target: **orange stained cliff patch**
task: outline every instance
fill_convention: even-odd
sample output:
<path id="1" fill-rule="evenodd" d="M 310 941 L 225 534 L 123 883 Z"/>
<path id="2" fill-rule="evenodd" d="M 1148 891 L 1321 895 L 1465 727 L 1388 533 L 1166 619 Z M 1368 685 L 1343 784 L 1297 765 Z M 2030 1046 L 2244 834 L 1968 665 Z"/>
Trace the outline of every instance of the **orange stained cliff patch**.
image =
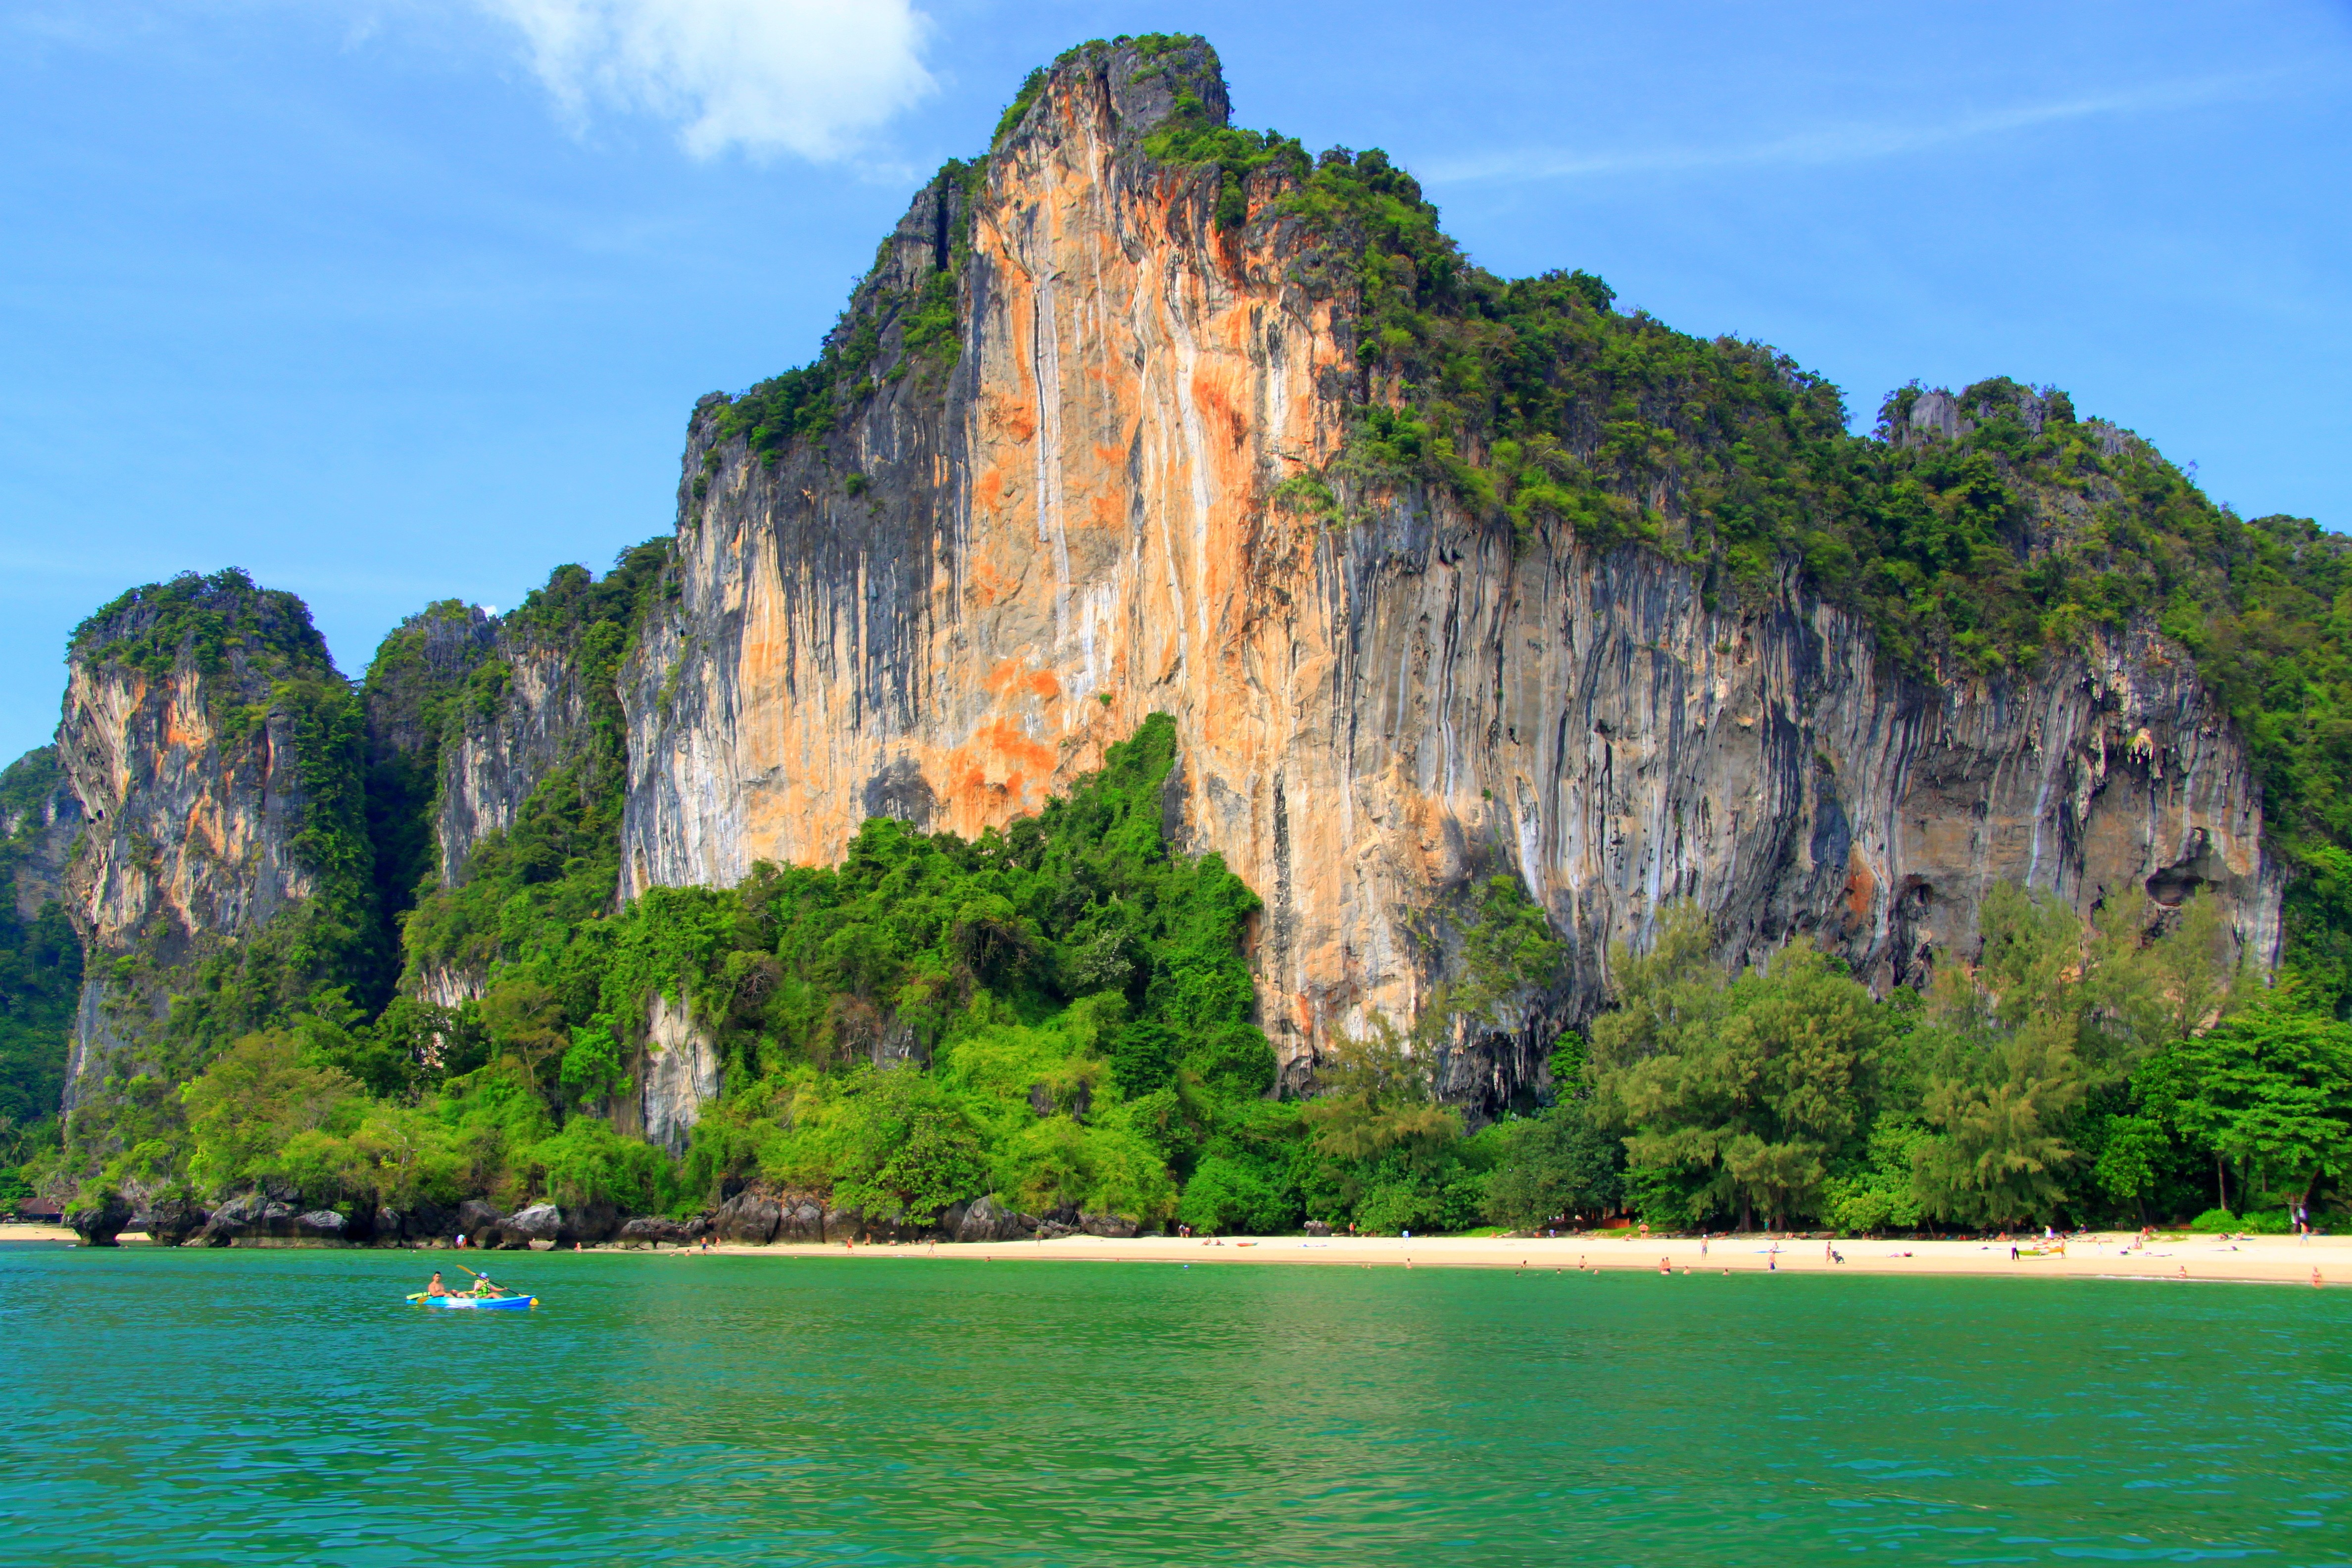
<path id="1" fill-rule="evenodd" d="M 992 466 L 982 470 L 974 481 L 973 493 L 976 507 L 982 511 L 993 511 L 1002 504 L 1004 489 L 1004 481 L 1002 470 Z"/>
<path id="2" fill-rule="evenodd" d="M 1024 683 L 1029 689 L 1041 699 L 1050 700 L 1056 699 L 1062 694 L 1061 683 L 1051 670 L 1040 669 L 1028 676 Z"/>
<path id="3" fill-rule="evenodd" d="M 1850 850 L 1849 875 L 1846 882 L 1844 900 L 1846 907 L 1845 921 L 1848 931 L 1860 929 L 1868 920 L 1875 895 L 1876 879 L 1859 849 Z"/>
<path id="4" fill-rule="evenodd" d="M 1014 591 L 1018 584 L 1000 572 L 987 557 L 983 555 L 971 559 L 968 574 L 969 593 L 982 608 L 991 606 Z"/>
<path id="5" fill-rule="evenodd" d="M 1111 490 L 1097 490 L 1088 502 L 1091 521 L 1103 527 L 1118 527 L 1124 522 L 1127 510 L 1120 496 Z"/>

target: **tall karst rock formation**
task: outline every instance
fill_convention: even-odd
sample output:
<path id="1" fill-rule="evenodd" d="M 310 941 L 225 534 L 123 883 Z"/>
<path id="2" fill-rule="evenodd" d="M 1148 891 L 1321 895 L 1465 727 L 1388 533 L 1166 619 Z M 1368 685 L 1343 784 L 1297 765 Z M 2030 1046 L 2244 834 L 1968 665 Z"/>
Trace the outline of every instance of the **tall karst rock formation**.
<path id="1" fill-rule="evenodd" d="M 1412 1015 L 1450 963 L 1430 910 L 1458 905 L 1474 878 L 1515 870 L 1572 944 L 1570 985 L 1521 1011 L 1526 1026 L 1462 1055 L 1454 1089 L 1475 1095 L 1530 1073 L 1553 1026 L 1597 1004 L 1610 942 L 1641 935 L 1667 900 L 1695 898 L 1719 921 L 1727 953 L 1759 956 L 1800 934 L 1822 938 L 1880 984 L 1912 977 L 1934 949 L 1969 941 L 1986 889 L 2019 879 L 2087 909 L 2112 896 L 2217 891 L 2249 953 L 2275 951 L 2278 896 L 2244 748 L 2184 664 L 2149 635 L 2092 636 L 2034 676 L 1927 679 L 1895 671 L 1864 625 L 1786 568 L 1763 604 L 1722 605 L 1670 550 L 1591 547 L 1564 525 L 1520 536 L 1439 485 L 1345 473 L 1352 416 L 1400 395 L 1359 356 L 1356 269 L 1285 202 L 1292 178 L 1155 158 L 1146 140 L 1171 122 L 1222 125 L 1227 106 L 1213 55 L 1197 44 L 1156 54 L 1097 45 L 1064 58 L 980 165 L 951 170 L 917 197 L 831 341 L 831 362 L 866 374 L 828 433 L 793 437 L 794 385 L 771 385 L 757 406 L 707 398 L 689 426 L 673 587 L 623 678 L 632 734 L 623 888 L 734 880 L 756 860 L 825 861 L 870 814 L 971 834 L 1034 808 L 1153 710 L 1176 716 L 1183 760 L 1167 810 L 1191 847 L 1219 852 L 1266 900 L 1254 953 L 1268 1032 L 1295 1070 L 1335 1028 Z M 1336 484 L 1349 515 L 1284 502 L 1302 475 Z M 942 356 L 926 304 L 952 295 L 960 340 Z"/>
<path id="2" fill-rule="evenodd" d="M 333 666 L 299 599 L 229 572 L 135 590 L 95 615 L 76 632 L 56 754 L 80 823 L 79 840 L 61 878 L 62 903 L 82 939 L 87 963 L 62 1097 L 67 1112 L 107 1080 L 149 1077 L 163 1093 L 196 1066 L 184 1049 L 194 1038 L 302 1004 L 317 984 L 364 981 L 381 968 L 369 907 L 373 858 L 364 823 L 358 699 Z"/>
<path id="3" fill-rule="evenodd" d="M 1729 519 L 1797 502 L 1734 491 L 1777 458 L 1699 471 L 1707 454 L 1847 441 L 1834 393 L 1755 345 L 1707 344 L 1613 312 L 1597 279 L 1528 279 L 1557 295 L 1529 386 L 1554 402 L 1544 433 L 1508 442 L 1473 418 L 1449 426 L 1431 390 L 1500 338 L 1456 303 L 1449 346 L 1415 342 L 1380 301 L 1507 287 L 1460 268 L 1411 183 L 1375 154 L 1304 156 L 1232 132 L 1214 55 L 1198 39 L 1089 44 L 1031 79 L 985 158 L 943 170 L 886 242 L 818 363 L 693 411 L 671 544 L 635 551 L 603 583 L 571 566 L 506 618 L 436 605 L 388 638 L 361 697 L 336 676 L 298 603 L 226 574 L 126 595 L 79 637 L 57 754 L 71 799 L 42 817 L 45 844 L 79 825 L 61 893 L 89 952 L 67 1102 L 110 1073 L 187 1068 L 171 1050 L 341 976 L 371 1006 L 392 984 L 389 919 L 561 792 L 567 838 L 533 840 L 555 868 L 617 858 L 617 900 L 665 885 L 732 884 L 759 861 L 827 862 L 877 814 L 971 836 L 1037 808 L 1157 710 L 1172 714 L 1181 743 L 1162 816 L 1178 844 L 1221 856 L 1265 900 L 1251 942 L 1264 1025 L 1296 1087 L 1335 1031 L 1412 1020 L 1461 969 L 1464 916 L 1482 879 L 1515 874 L 1569 945 L 1566 977 L 1450 1041 L 1444 1090 L 1488 1106 L 1538 1078 L 1555 1036 L 1601 1004 L 1611 943 L 1641 939 L 1669 900 L 1693 899 L 1716 921 L 1726 958 L 1762 959 L 1790 940 L 1822 941 L 1879 986 L 1917 980 L 1943 952 L 1969 955 L 1986 890 L 2016 880 L 2088 909 L 2216 896 L 2247 959 L 2276 961 L 2281 889 L 2244 744 L 2179 647 L 2123 614 L 2011 663 L 1892 636 L 1802 529 L 1727 542 Z M 2137 455 L 2129 438 L 2006 381 L 1981 399 L 1899 395 L 1877 458 L 1961 450 L 1973 424 Z M 637 1099 L 617 1121 L 677 1148 L 719 1068 L 685 1007 L 651 1005 Z M 2041 490 L 1970 447 L 2004 490 L 2001 571 L 2039 558 L 2118 490 L 2094 454 Z M 478 997 L 502 952 L 411 926 L 401 984 L 425 1005 Z M 1647 345 L 1693 370 L 1571 384 L 1559 365 Z M 1366 240 L 1381 225 L 1430 237 L 1418 252 Z M 1326 171 L 1373 195 L 1335 213 Z"/>

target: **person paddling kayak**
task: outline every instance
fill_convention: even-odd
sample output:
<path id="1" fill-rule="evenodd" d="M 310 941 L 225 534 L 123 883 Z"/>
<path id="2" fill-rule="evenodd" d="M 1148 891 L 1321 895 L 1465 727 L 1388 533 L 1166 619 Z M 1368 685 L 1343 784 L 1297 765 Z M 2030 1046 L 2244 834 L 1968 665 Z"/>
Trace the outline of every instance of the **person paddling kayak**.
<path id="1" fill-rule="evenodd" d="M 429 1297 L 446 1297 L 451 1294 L 445 1283 L 441 1272 L 436 1270 L 433 1273 L 425 1293 Z"/>

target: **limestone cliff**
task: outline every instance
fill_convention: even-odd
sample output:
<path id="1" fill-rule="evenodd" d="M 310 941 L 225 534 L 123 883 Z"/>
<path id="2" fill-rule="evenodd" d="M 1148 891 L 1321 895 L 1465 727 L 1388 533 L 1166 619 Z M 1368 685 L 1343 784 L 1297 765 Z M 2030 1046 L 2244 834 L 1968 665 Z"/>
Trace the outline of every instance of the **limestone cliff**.
<path id="1" fill-rule="evenodd" d="M 364 968 L 363 888 L 370 859 L 360 813 L 356 703 L 297 597 L 258 589 L 239 572 L 134 589 L 83 624 L 73 641 L 57 748 L 65 779 L 85 821 L 80 846 L 63 879 L 64 898 L 89 962 L 72 1036 L 64 1107 L 69 1113 L 117 1070 L 169 1066 L 166 1024 L 177 992 L 184 1008 L 237 1010 L 244 986 L 257 987 L 278 1004 L 331 968 Z M 297 909 L 312 921 L 299 954 L 275 954 L 257 970 L 239 956 L 199 992 L 190 978 L 203 960 L 226 957 Z"/>
<path id="2" fill-rule="evenodd" d="M 1173 116 L 1222 124 L 1225 93 L 1207 50 L 1115 45 L 1066 56 L 983 163 L 942 175 L 887 241 L 831 347 L 868 368 L 830 425 L 777 390 L 760 406 L 706 398 L 688 431 L 672 580 L 621 677 L 630 735 L 623 889 L 737 879 L 754 860 L 824 861 L 873 814 L 971 835 L 1034 807 L 1155 710 L 1175 715 L 1183 761 L 1171 810 L 1190 847 L 1218 851 L 1266 900 L 1253 955 L 1267 1030 L 1296 1074 L 1334 1028 L 1412 1015 L 1447 969 L 1446 946 L 1416 935 L 1479 874 L 1513 869 L 1572 944 L 1571 981 L 1449 1068 L 1454 1093 L 1487 1099 L 1534 1074 L 1550 1028 L 1598 1005 L 1611 941 L 1640 936 L 1666 900 L 1694 897 L 1718 921 L 1727 953 L 1759 956 L 1800 935 L 1822 939 L 1883 985 L 1969 942 L 1983 890 L 2014 878 L 2076 904 L 2215 891 L 2251 957 L 2273 957 L 2279 892 L 2244 747 L 2179 656 L 2149 632 L 2089 634 L 2032 674 L 1905 673 L 1857 616 L 1827 604 L 1793 564 L 1729 597 L 1669 549 L 1618 544 L 1568 525 L 1517 535 L 1442 485 L 1372 475 L 1335 509 L 1281 505 L 1285 481 L 1339 471 L 1355 410 L 1402 395 L 1361 368 L 1352 274 L 1281 198 L 1282 175 L 1162 161 L 1144 142 Z M 1664 486 L 1641 504 L 1674 521 Z"/>

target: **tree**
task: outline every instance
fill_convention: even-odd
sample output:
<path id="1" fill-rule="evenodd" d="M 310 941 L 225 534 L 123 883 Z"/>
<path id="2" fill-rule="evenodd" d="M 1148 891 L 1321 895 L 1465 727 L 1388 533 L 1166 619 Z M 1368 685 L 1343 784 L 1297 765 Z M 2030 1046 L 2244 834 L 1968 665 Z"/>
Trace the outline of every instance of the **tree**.
<path id="1" fill-rule="evenodd" d="M 1668 912 L 1652 953 L 1641 960 L 1617 954 L 1619 1009 L 1594 1023 L 1591 1064 L 1601 1118 L 1623 1132 L 1630 1163 L 1636 1170 L 1680 1173 L 1690 1222 L 1735 1207 L 1745 1229 L 1759 1208 L 1771 1223 L 1817 1211 L 1831 1160 L 1861 1127 L 1890 1026 L 1887 1016 L 1840 964 L 1814 949 L 1792 946 L 1774 955 L 1770 968 L 1727 979 L 1706 955 L 1709 933 L 1703 917 L 1685 907 Z"/>
<path id="2" fill-rule="evenodd" d="M 2352 1025 L 2308 1009 L 2288 987 L 2264 994 L 2244 1012 L 2205 1035 L 2178 1044 L 2151 1078 L 2151 1089 L 2164 1100 L 2180 1129 L 2242 1169 L 2241 1202 L 2273 1174 L 2289 1181 L 2305 1206 L 2318 1183 L 2341 1177 L 2352 1165 Z M 2224 1185 L 2216 1202 L 2230 1208 Z"/>
<path id="3" fill-rule="evenodd" d="M 1929 1135 L 1915 1150 L 1915 1194 L 1928 1213 L 1979 1226 L 2045 1221 L 2074 1199 L 2074 1173 L 2087 1163 L 2083 1146 L 2118 1130 L 2088 1121 L 2099 1104 L 2127 1099 L 2133 1075 L 2193 1030 L 2207 1026 L 2229 1006 L 2233 981 L 2231 938 L 2215 905 L 2197 899 L 2155 941 L 2142 941 L 2141 906 L 2110 905 L 2090 927 L 2054 897 L 2004 884 L 1989 890 L 1979 917 L 1983 944 L 1974 967 L 1948 963 L 1937 974 L 1912 1047 Z M 2097 1178 L 2112 1195 L 2125 1195 L 2116 1184 L 2150 1179 L 2157 1152 L 2133 1117 L 2126 1117 L 2119 1144 Z"/>
<path id="4" fill-rule="evenodd" d="M 1535 1228 L 1569 1215 L 1601 1215 L 1613 1208 L 1622 1198 L 1623 1152 L 1621 1143 L 1594 1123 L 1589 1101 L 1570 1100 L 1511 1126 L 1509 1149 L 1486 1187 L 1488 1217 L 1517 1228 Z"/>

